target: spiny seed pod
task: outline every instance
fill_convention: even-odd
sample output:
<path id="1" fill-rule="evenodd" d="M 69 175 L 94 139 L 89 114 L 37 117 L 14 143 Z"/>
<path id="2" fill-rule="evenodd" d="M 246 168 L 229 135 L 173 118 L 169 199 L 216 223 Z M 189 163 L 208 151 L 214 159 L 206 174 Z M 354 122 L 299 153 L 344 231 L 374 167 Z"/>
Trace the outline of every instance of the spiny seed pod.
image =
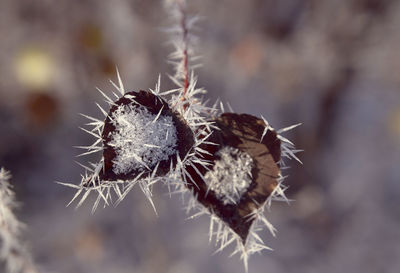
<path id="1" fill-rule="evenodd" d="M 167 183 L 169 191 L 175 185 L 178 189 L 182 184 L 180 180 L 182 173 L 186 173 L 186 167 L 196 163 L 201 164 L 207 164 L 201 157 L 202 149 L 198 147 L 204 143 L 207 137 L 203 130 L 210 128 L 210 123 L 205 118 L 200 116 L 197 111 L 206 111 L 211 113 L 213 110 L 199 104 L 199 107 L 183 107 L 179 98 L 175 93 L 179 93 L 180 89 L 160 92 L 160 77 L 154 90 L 134 92 L 126 92 L 119 74 L 118 75 L 119 86 L 111 82 L 120 94 L 112 93 L 117 97 L 115 101 L 98 89 L 105 99 L 110 108 L 106 112 L 101 106 L 97 104 L 104 116 L 104 120 L 82 115 L 91 121 L 85 125 L 91 126 L 91 130 L 80 128 L 96 138 L 95 142 L 89 146 L 77 146 L 86 150 L 82 155 L 102 152 L 102 156 L 98 163 L 87 166 L 79 164 L 86 169 L 79 185 L 68 183 L 59 183 L 77 190 L 70 203 L 80 196 L 78 207 L 85 201 L 91 192 L 97 193 L 97 198 L 93 206 L 93 212 L 103 199 L 104 205 L 117 204 L 122 201 L 133 187 L 138 184 L 152 205 L 156 209 L 152 200 L 152 185 L 159 181 Z M 187 95 L 190 99 L 193 93 L 200 93 L 194 84 L 189 86 Z M 172 97 L 169 101 L 164 100 L 166 96 Z M 117 194 L 117 199 L 113 198 L 113 194 Z"/>
<path id="2" fill-rule="evenodd" d="M 100 175 L 100 180 L 129 180 L 133 179 L 142 173 L 145 176 L 154 172 L 156 176 L 161 176 L 166 174 L 177 165 L 177 156 L 184 158 L 193 146 L 194 142 L 193 132 L 177 112 L 171 110 L 167 103 L 159 97 L 149 92 L 143 91 L 138 92 L 129 92 L 114 103 L 109 112 L 102 132 L 104 167 Z"/>
<path id="3" fill-rule="evenodd" d="M 219 129 L 214 131 L 209 140 L 219 145 L 204 144 L 202 148 L 208 152 L 204 156 L 212 165 L 206 168 L 201 165 L 196 165 L 197 171 L 194 167 L 188 169 L 192 179 L 187 185 L 193 192 L 200 203 L 226 223 L 241 239 L 244 245 L 254 219 L 248 219 L 252 212 L 260 208 L 271 194 L 277 185 L 280 174 L 279 164 L 281 152 L 281 142 L 277 137 L 276 131 L 268 130 L 262 139 L 265 126 L 264 121 L 253 116 L 245 114 L 224 113 L 215 122 L 215 126 Z"/>
<path id="4" fill-rule="evenodd" d="M 262 226 L 266 226 L 274 236 L 276 230 L 265 217 L 264 210 L 270 206 L 272 200 L 287 200 L 284 193 L 285 188 L 282 184 L 284 178 L 282 177 L 280 167 L 284 163 L 282 157 L 298 159 L 294 154 L 299 151 L 295 149 L 293 143 L 278 134 L 287 131 L 299 125 L 292 126 L 276 131 L 265 120 L 246 114 L 225 113 L 213 120 L 213 127 L 207 128 L 212 131 L 206 142 L 199 146 L 203 153 L 203 159 L 209 164 L 193 164 L 187 168 L 187 175 L 183 178 L 186 182 L 185 186 L 192 192 L 192 198 L 189 202 L 188 209 L 195 209 L 199 211 L 191 218 L 204 214 L 210 215 L 210 240 L 215 236 L 215 241 L 219 246 L 217 252 L 236 241 L 235 253 L 240 252 L 247 272 L 248 257 L 252 254 L 268 248 L 256 233 Z"/>

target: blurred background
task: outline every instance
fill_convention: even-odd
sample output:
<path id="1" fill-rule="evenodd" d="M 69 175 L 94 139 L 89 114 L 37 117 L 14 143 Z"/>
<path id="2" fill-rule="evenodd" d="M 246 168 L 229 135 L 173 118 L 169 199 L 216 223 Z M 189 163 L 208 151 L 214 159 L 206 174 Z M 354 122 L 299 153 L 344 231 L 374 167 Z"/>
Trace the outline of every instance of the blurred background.
<path id="1" fill-rule="evenodd" d="M 250 257 L 250 272 L 399 272 L 400 268 L 400 49 L 400 1 L 390 0 L 247 0 L 195 0 L 190 2 L 189 11 L 199 15 L 197 51 L 202 57 L 203 67 L 196 70 L 199 80 L 198 85 L 208 90 L 208 96 L 212 101 L 218 98 L 230 103 L 236 112 L 263 115 L 275 129 L 302 122 L 302 126 L 287 134 L 303 152 L 299 156 L 304 166 L 294 161 L 288 164 L 292 167 L 285 171 L 288 197 L 296 201 L 291 203 L 274 203 L 267 217 L 279 231 L 276 239 L 265 231 L 260 234 L 274 251 Z M 113 89 L 108 79 L 116 80 L 115 66 L 117 65 L 127 89 L 135 90 L 153 88 L 160 73 L 162 91 L 174 87 L 166 75 L 174 72 L 166 59 L 172 49 L 165 42 L 169 37 L 160 30 L 170 24 L 161 2 L 153 0 L 67 1 L 35 0 L 0 0 L 0 164 L 12 172 L 17 198 L 22 203 L 17 215 L 27 224 L 26 234 L 36 262 L 43 272 L 73 273 L 112 272 L 165 273 L 245 272 L 238 256 L 229 257 L 229 250 L 214 256 L 215 246 L 207 241 L 208 217 L 187 221 L 179 195 L 170 199 L 162 185 L 155 186 L 155 203 L 159 214 L 158 218 L 139 189 L 135 190 L 116 208 L 99 209 L 91 216 L 90 201 L 81 208 L 65 207 L 75 191 L 57 184 L 53 181 L 79 183 L 82 170 L 74 161 L 97 161 L 101 155 L 75 158 L 80 151 L 72 146 L 90 144 L 94 139 L 79 129 L 86 121 L 79 113 L 102 117 L 94 102 L 102 99 L 95 86 L 107 92 Z"/>

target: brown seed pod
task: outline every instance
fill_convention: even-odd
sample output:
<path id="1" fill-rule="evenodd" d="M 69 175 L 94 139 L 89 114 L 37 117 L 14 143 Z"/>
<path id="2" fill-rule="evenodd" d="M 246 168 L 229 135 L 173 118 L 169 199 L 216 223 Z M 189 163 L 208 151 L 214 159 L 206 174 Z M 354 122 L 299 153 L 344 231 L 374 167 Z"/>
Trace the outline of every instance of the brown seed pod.
<path id="1" fill-rule="evenodd" d="M 215 130 L 210 137 L 209 141 L 219 145 L 203 144 L 201 148 L 209 152 L 203 156 L 212 164 L 207 168 L 198 163 L 188 169 L 191 179 L 186 179 L 188 188 L 192 191 L 197 200 L 211 212 L 224 221 L 242 240 L 244 245 L 254 218 L 249 217 L 254 211 L 262 207 L 277 185 L 277 181 L 280 176 L 280 169 L 279 164 L 281 153 L 281 142 L 278 138 L 276 132 L 271 129 L 263 135 L 266 124 L 262 119 L 246 114 L 225 113 L 215 120 L 215 126 L 220 130 Z M 248 174 L 244 173 L 247 169 Z"/>
<path id="2" fill-rule="evenodd" d="M 148 174 L 155 172 L 155 176 L 163 176 L 176 166 L 178 156 L 183 159 L 193 146 L 194 142 L 194 137 L 193 133 L 180 114 L 172 110 L 164 100 L 152 93 L 144 91 L 134 92 L 127 92 L 127 93 L 113 104 L 106 118 L 102 134 L 103 146 L 104 168 L 100 175 L 100 180 L 129 180 L 133 179 L 141 173 Z"/>

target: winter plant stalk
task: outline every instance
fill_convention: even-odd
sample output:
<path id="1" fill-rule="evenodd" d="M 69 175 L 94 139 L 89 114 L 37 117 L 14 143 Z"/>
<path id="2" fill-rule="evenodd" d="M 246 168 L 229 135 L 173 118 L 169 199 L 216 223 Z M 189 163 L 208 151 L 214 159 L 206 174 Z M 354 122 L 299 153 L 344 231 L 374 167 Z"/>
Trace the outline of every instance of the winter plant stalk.
<path id="1" fill-rule="evenodd" d="M 14 209 L 18 206 L 10 182 L 11 174 L 1 167 L 0 172 L 0 271 L 3 266 L 6 273 L 35 273 L 37 272 L 32 262 L 31 256 L 26 245 L 22 239 L 22 231 L 24 228 L 24 224 L 19 221 L 13 212 Z"/>
<path id="2" fill-rule="evenodd" d="M 205 89 L 197 87 L 197 77 L 194 72 L 198 58 L 194 54 L 195 37 L 192 30 L 198 18 L 187 14 L 185 1 L 174 0 L 165 2 L 168 11 L 175 24 L 167 30 L 174 50 L 168 57 L 174 68 L 174 75 L 169 77 L 177 88 L 170 90 L 162 90 L 160 84 L 160 76 L 154 89 L 134 91 L 130 91 L 125 88 L 117 70 L 118 83 L 111 82 L 117 92 L 105 92 L 98 90 L 104 98 L 107 105 L 106 109 L 97 104 L 104 117 L 98 118 L 83 115 L 88 121 L 89 129 L 81 128 L 95 138 L 94 143 L 88 146 L 78 146 L 85 151 L 81 155 L 101 153 L 99 162 L 81 166 L 85 169 L 80 184 L 60 183 L 77 190 L 70 203 L 77 201 L 78 208 L 92 192 L 96 195 L 93 211 L 100 205 L 118 205 L 133 188 L 140 187 L 156 212 L 156 207 L 152 199 L 152 186 L 157 183 L 163 183 L 171 193 L 178 193 L 187 198 L 186 209 L 192 219 L 205 214 L 210 218 L 209 241 L 214 240 L 218 253 L 233 243 L 235 246 L 233 254 L 239 253 L 247 272 L 249 256 L 268 248 L 257 232 L 266 227 L 275 237 L 275 229 L 266 217 L 265 212 L 269 210 L 272 200 L 288 201 L 284 193 L 286 188 L 283 184 L 284 178 L 280 170 L 286 165 L 284 159 L 294 159 L 300 162 L 296 155 L 297 151 L 293 143 L 281 135 L 300 124 L 277 130 L 271 126 L 265 118 L 225 111 L 223 103 L 216 103 L 210 106 L 204 102 Z"/>

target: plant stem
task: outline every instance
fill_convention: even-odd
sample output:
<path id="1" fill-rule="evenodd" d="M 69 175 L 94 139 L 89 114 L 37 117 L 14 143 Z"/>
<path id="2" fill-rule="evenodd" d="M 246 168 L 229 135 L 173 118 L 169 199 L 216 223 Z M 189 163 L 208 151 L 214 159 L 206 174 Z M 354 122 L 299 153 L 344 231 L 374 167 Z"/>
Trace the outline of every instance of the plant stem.
<path id="1" fill-rule="evenodd" d="M 182 99 L 184 99 L 188 89 L 189 85 L 189 74 L 188 63 L 189 59 L 188 50 L 188 36 L 187 19 L 183 4 L 180 2 L 178 3 L 181 16 L 182 40 L 184 45 L 183 56 L 183 92 Z"/>

